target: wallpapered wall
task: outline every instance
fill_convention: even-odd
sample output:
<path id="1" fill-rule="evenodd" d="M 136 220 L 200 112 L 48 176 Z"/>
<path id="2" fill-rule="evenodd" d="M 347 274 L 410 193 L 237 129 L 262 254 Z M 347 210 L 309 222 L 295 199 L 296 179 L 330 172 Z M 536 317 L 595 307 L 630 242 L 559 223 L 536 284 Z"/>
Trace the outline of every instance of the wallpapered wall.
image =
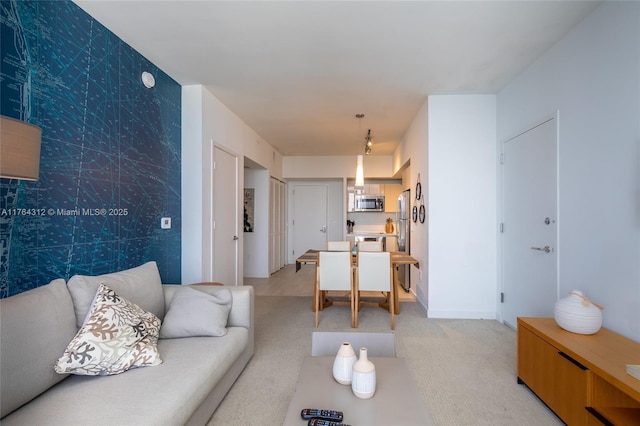
<path id="1" fill-rule="evenodd" d="M 1 0 L 1 52 L 0 73 L 1 113 L 42 127 L 40 179 L 36 182 L 0 178 L 0 297 L 7 297 L 44 284 L 55 278 L 69 279 L 74 274 L 96 275 L 133 267 L 150 260 L 157 261 L 163 282 L 179 283 L 181 274 L 180 165 L 181 86 L 70 1 L 29 1 Z M 156 86 L 149 90 L 140 82 L 143 70 L 155 76 Z M 172 217 L 172 228 L 167 230 L 160 228 L 161 217 Z"/>

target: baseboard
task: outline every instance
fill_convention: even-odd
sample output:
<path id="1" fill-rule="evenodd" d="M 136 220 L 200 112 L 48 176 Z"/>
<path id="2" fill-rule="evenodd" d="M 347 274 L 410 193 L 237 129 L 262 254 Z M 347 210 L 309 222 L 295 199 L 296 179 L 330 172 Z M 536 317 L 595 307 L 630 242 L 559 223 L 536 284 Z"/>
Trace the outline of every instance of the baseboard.
<path id="1" fill-rule="evenodd" d="M 418 298 L 416 298 L 416 302 L 423 313 L 428 317 L 428 307 Z"/>
<path id="2" fill-rule="evenodd" d="M 265 275 L 262 273 L 254 272 L 248 271 L 250 272 L 245 271 L 243 275 L 243 278 L 269 278 L 271 274 Z"/>
<path id="3" fill-rule="evenodd" d="M 430 318 L 455 319 L 479 319 L 496 320 L 497 316 L 496 312 L 489 312 L 467 311 L 455 311 L 439 310 L 429 309 L 427 312 L 427 316 Z"/>

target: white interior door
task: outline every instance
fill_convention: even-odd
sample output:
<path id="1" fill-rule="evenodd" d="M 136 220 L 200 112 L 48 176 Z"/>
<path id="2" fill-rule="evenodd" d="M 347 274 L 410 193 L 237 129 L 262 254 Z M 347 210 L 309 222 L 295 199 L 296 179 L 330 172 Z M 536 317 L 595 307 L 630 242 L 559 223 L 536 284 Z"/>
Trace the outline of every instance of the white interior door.
<path id="1" fill-rule="evenodd" d="M 517 316 L 553 316 L 554 305 L 558 296 L 557 269 L 557 119 L 553 118 L 505 142 L 503 148 L 503 307 L 503 321 L 515 328 Z"/>
<path id="2" fill-rule="evenodd" d="M 227 285 L 238 286 L 238 241 L 239 237 L 238 190 L 238 158 L 221 149 L 214 147 L 213 199 L 213 217 L 214 221 L 213 232 L 213 280 Z"/>
<path id="3" fill-rule="evenodd" d="M 309 249 L 322 250 L 326 248 L 327 236 L 327 203 L 328 189 L 327 185 L 294 185 L 292 191 L 292 209 L 291 226 L 293 242 L 293 264 L 295 259 Z"/>

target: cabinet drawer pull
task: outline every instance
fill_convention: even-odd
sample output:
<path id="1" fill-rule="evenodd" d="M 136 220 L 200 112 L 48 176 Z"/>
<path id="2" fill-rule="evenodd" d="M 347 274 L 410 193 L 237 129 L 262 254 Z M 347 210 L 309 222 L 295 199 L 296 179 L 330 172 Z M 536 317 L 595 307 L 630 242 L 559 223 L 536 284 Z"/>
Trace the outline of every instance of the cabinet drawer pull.
<path id="1" fill-rule="evenodd" d="M 587 367 L 586 367 L 577 361 L 575 360 L 565 353 L 560 351 L 558 354 L 572 363 L 578 367 L 583 370 L 587 370 Z"/>

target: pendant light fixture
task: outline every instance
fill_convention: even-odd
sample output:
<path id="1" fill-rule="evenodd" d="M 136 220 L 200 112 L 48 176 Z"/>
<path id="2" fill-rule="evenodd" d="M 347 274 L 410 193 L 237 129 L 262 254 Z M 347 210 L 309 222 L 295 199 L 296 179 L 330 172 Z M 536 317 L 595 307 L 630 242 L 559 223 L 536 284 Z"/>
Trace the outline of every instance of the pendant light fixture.
<path id="1" fill-rule="evenodd" d="M 357 155 L 356 177 L 355 186 L 357 188 L 364 188 L 364 182 L 363 159 L 363 155 Z M 359 120 L 359 127 L 358 138 L 360 138 L 361 132 L 360 134 L 361 128 L 361 121 L 365 114 L 356 114 L 356 116 Z"/>
<path id="2" fill-rule="evenodd" d="M 355 187 L 360 188 L 364 187 L 364 181 L 363 160 L 363 155 L 357 155 L 356 179 L 355 186 Z"/>
<path id="3" fill-rule="evenodd" d="M 371 148 L 373 144 L 372 142 L 371 129 L 368 129 L 367 137 L 366 135 L 365 138 L 365 142 L 366 140 L 365 149 L 365 154 L 368 155 L 371 153 L 372 149 L 373 148 Z"/>

